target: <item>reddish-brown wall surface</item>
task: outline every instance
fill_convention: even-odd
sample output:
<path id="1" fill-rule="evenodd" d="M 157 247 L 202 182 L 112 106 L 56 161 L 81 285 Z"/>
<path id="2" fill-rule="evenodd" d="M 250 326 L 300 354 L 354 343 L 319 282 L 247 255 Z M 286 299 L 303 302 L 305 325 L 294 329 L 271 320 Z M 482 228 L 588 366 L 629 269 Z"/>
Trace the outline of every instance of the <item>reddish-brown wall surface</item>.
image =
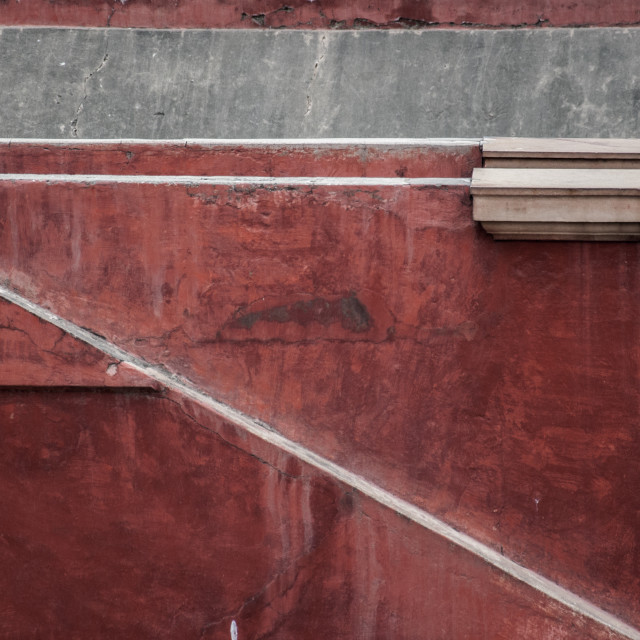
<path id="1" fill-rule="evenodd" d="M 214 396 L 269 423 L 290 438 L 356 472 L 638 626 L 637 602 L 640 596 L 639 395 L 638 263 L 640 252 L 636 244 L 495 243 L 472 222 L 468 186 L 368 185 L 145 184 L 93 179 L 74 183 L 50 176 L 34 181 L 0 181 L 0 202 L 6 216 L 0 229 L 0 277 L 25 295 L 132 352 L 188 377 Z"/>
<path id="2" fill-rule="evenodd" d="M 566 640 L 610 640 L 620 637 L 570 612 L 390 510 L 243 433 L 198 406 L 175 397 L 132 392 L 0 390 L 0 423 L 3 432 L 0 453 L 0 567 L 0 635 L 4 638 L 206 638 L 229 640 L 232 621 L 237 622 L 238 638 L 295 640 L 325 638 L 430 638 L 496 640 L 555 638 Z"/>
<path id="3" fill-rule="evenodd" d="M 286 3 L 279 0 L 252 0 L 230 3 L 225 0 L 71 0 L 3 0 L 0 4 L 0 25 L 43 25 L 172 28 L 376 28 L 475 27 L 596 26 L 632 25 L 640 23 L 640 6 L 636 0 L 622 2 L 591 0 L 576 2 L 565 0 L 540 0 L 536 2 L 487 2 L 483 0 L 467 0 L 460 2 L 445 0 L 394 0 L 390 2 L 363 0 L 292 0 Z"/>
<path id="4" fill-rule="evenodd" d="M 169 141 L 150 144 L 139 141 L 80 141 L 72 143 L 51 141 L 40 143 L 23 140 L 0 141 L 0 173 L 36 173 L 142 175 L 251 176 L 331 176 L 354 177 L 470 177 L 473 167 L 482 163 L 478 141 L 462 141 L 454 146 L 427 141 L 388 142 L 308 141 L 235 142 L 205 141 Z"/>
<path id="5" fill-rule="evenodd" d="M 156 384 L 146 376 L 114 358 L 110 358 L 100 351 L 79 342 L 60 329 L 39 319 L 7 301 L 0 299 L 0 386 L 47 388 L 51 387 L 155 388 Z"/>
<path id="6" fill-rule="evenodd" d="M 482 560 L 262 440 L 178 392 L 157 386 L 152 379 L 4 299 L 0 304 L 0 530 L 0 633 L 2 637 L 230 638 L 233 623 L 241 638 L 393 637 L 402 638 L 574 638 L 609 639 L 619 637 L 486 564 Z"/>

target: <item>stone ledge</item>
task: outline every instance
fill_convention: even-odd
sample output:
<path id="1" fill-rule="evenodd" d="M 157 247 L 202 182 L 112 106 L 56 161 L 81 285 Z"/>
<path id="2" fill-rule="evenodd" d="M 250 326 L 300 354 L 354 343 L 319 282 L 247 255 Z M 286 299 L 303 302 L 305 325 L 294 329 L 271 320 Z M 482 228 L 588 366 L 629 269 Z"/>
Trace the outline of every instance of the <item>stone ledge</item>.
<path id="1" fill-rule="evenodd" d="M 640 239 L 640 170 L 606 169 L 522 169 L 485 168 L 474 170 L 471 185 L 474 220 L 479 221 L 485 230 L 498 240 L 570 240 L 627 241 Z"/>
<path id="2" fill-rule="evenodd" d="M 489 168 L 606 168 L 610 169 L 623 168 L 627 169 L 640 168 L 640 139 L 600 139 L 578 138 L 485 138 L 482 144 L 483 166 Z"/>

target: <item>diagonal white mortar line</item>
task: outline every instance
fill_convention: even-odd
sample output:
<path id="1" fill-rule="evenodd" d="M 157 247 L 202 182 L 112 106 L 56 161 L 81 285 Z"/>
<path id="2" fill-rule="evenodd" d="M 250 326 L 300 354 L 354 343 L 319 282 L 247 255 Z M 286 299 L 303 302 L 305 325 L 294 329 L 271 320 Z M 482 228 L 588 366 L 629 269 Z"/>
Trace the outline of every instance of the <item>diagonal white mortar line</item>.
<path id="1" fill-rule="evenodd" d="M 337 480 L 345 484 L 480 558 L 515 579 L 533 588 L 576 613 L 590 619 L 631 640 L 640 640 L 640 631 L 590 602 L 533 571 L 510 560 L 488 546 L 457 530 L 425 511 L 356 474 L 351 472 L 278 433 L 262 423 L 215 399 L 181 377 L 167 372 L 121 349 L 107 340 L 60 317 L 4 286 L 0 286 L 0 297 L 19 306 L 27 311 L 67 332 L 74 337 L 135 368 L 165 386 L 176 391 L 210 409 L 231 422 L 270 444 L 295 456 Z"/>

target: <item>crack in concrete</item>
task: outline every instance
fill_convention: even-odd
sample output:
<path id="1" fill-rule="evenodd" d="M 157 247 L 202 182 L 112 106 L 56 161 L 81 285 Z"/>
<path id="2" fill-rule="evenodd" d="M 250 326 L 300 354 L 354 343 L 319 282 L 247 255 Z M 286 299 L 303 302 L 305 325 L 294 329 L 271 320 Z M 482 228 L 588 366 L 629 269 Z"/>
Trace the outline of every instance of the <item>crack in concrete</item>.
<path id="1" fill-rule="evenodd" d="M 319 71 L 319 67 L 326 57 L 327 51 L 327 38 L 325 34 L 321 38 L 319 48 L 319 54 L 314 66 L 311 78 L 307 87 L 306 98 L 306 109 L 304 115 L 305 118 L 310 114 L 313 106 L 313 100 L 311 96 L 313 86 L 317 78 Z"/>
<path id="2" fill-rule="evenodd" d="M 81 114 L 84 110 L 84 105 L 88 94 L 87 89 L 89 81 L 104 68 L 109 58 L 109 44 L 108 35 L 106 35 L 105 50 L 102 60 L 94 70 L 84 77 L 83 84 L 83 96 L 76 110 L 74 119 L 70 122 L 71 130 L 72 128 L 71 134 L 73 138 L 78 138 L 78 121 Z M 109 22 L 111 17 L 109 16 Z"/>

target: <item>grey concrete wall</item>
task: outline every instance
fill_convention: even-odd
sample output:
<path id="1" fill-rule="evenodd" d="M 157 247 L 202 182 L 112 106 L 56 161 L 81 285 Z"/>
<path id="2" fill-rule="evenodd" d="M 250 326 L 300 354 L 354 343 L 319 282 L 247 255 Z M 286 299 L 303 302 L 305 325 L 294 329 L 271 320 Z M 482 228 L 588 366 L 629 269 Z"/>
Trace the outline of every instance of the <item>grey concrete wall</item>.
<path id="1" fill-rule="evenodd" d="M 7 28 L 0 30 L 0 137 L 131 137 L 154 138 L 210 137 L 477 137 L 487 135 L 617 137 L 640 137 L 638 115 L 640 100 L 640 30 L 631 29 L 443 30 L 427 31 L 174 31 L 99 29 Z"/>

